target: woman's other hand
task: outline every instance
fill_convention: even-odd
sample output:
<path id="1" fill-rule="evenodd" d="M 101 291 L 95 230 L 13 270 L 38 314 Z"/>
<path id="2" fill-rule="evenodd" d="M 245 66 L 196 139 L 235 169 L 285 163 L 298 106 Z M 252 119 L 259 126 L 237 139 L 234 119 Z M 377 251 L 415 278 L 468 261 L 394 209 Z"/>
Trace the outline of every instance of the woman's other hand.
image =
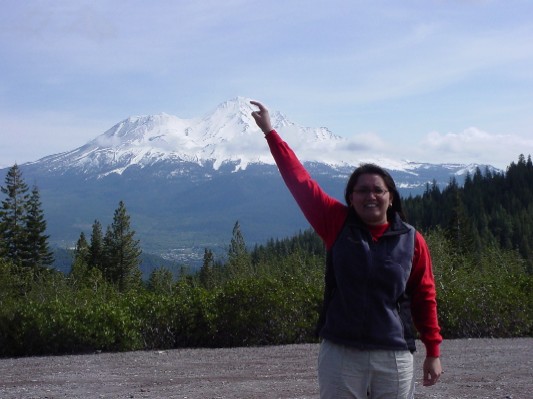
<path id="1" fill-rule="evenodd" d="M 424 372 L 423 385 L 428 386 L 434 385 L 438 381 L 440 377 L 443 372 L 440 360 L 438 357 L 426 357 L 423 366 L 423 374 Z"/>

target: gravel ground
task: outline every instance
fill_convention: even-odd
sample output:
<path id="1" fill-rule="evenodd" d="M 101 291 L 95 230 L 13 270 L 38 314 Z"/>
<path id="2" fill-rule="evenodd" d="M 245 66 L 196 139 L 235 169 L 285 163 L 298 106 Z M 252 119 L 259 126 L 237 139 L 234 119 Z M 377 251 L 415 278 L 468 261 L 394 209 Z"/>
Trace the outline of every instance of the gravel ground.
<path id="1" fill-rule="evenodd" d="M 289 399 L 318 398 L 316 371 L 318 344 L 295 345 L 251 348 L 215 349 L 191 349 L 83 355 L 0 359 L 0 399 L 25 398 L 41 399 L 72 398 L 199 398 L 203 399 L 226 398 L 270 398 Z M 445 340 L 442 346 L 442 361 L 445 372 L 436 386 L 423 388 L 417 377 L 417 399 L 442 398 L 484 398 L 533 399 L 533 338 L 516 339 L 491 339 Z M 421 377 L 422 348 L 415 356 L 417 376 Z"/>

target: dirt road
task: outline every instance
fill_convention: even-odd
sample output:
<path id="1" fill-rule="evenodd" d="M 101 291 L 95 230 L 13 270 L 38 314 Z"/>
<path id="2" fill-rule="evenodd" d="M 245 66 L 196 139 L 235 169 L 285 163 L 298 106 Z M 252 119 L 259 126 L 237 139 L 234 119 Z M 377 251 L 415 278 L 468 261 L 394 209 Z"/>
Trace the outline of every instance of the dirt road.
<path id="1" fill-rule="evenodd" d="M 0 359 L 0 399 L 25 398 L 39 399 L 76 398 L 185 398 L 189 399 L 240 398 L 276 399 L 317 398 L 316 364 L 318 345 L 309 344 L 270 347 L 221 349 L 192 349 L 161 351 L 121 353 L 104 353 L 87 355 Z M 442 344 L 442 361 L 446 372 L 437 386 L 425 388 L 417 381 L 417 399 L 493 398 L 514 399 L 533 399 L 533 338 L 519 339 L 497 339 L 448 340 Z M 423 347 L 418 343 L 419 350 L 415 357 L 417 372 L 420 378 L 423 358 Z"/>

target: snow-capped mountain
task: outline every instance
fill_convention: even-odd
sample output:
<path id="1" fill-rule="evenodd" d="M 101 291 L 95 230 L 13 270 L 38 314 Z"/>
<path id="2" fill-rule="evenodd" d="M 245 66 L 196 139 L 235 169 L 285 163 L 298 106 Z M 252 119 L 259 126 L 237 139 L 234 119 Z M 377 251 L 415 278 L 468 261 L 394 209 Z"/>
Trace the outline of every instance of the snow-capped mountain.
<path id="1" fill-rule="evenodd" d="M 97 175 L 101 177 L 113 173 L 121 174 L 130 167 L 137 166 L 142 168 L 163 162 L 182 163 L 193 163 L 203 166 L 209 163 L 213 169 L 218 170 L 222 164 L 233 163 L 236 170 L 245 169 L 251 163 L 274 164 L 262 135 L 251 115 L 253 108 L 247 99 L 239 97 L 220 104 L 215 110 L 204 118 L 190 119 L 181 119 L 175 116 L 164 114 L 131 117 L 118 123 L 107 131 L 81 147 L 71 151 L 47 157 L 35 162 L 49 171 L 59 173 L 76 172 L 91 176 Z M 273 112 L 272 117 L 274 128 L 287 130 L 290 136 L 299 142 L 305 141 L 311 148 L 328 141 L 343 141 L 340 137 L 334 135 L 325 128 L 305 128 L 296 126 L 281 113 Z"/>
<path id="2" fill-rule="evenodd" d="M 52 243 L 65 247 L 73 245 L 82 231 L 88 235 L 95 218 L 105 225 L 110 222 L 119 201 L 124 201 L 144 251 L 184 258 L 185 254 L 201 256 L 205 247 L 223 249 L 230 239 L 233 225 L 238 220 L 248 244 L 261 243 L 271 238 L 290 236 L 309 226 L 294 203 L 280 177 L 262 133 L 250 115 L 254 109 L 246 98 L 239 97 L 220 104 L 214 111 L 201 118 L 185 119 L 165 114 L 129 117 L 79 148 L 21 165 L 24 178 L 38 186 Z M 344 187 L 349 175 L 360 162 L 375 162 L 390 170 L 402 194 L 418 194 L 434 181 L 444 187 L 454 176 L 461 184 L 463 176 L 479 167 L 483 170 L 489 166 L 452 164 L 440 165 L 369 157 L 350 150 L 352 143 L 324 128 L 303 127 L 295 124 L 280 112 L 270 111 L 273 125 L 296 152 L 311 174 L 328 193 L 342 200 Z"/>
<path id="3" fill-rule="evenodd" d="M 247 99 L 238 97 L 221 104 L 211 113 L 203 118 L 183 119 L 163 113 L 156 115 L 130 117 L 118 123 L 107 131 L 84 145 L 74 150 L 47 157 L 34 163 L 40 167 L 55 173 L 78 173 L 90 177 L 101 177 L 114 173 L 120 175 L 129 168 L 136 167 L 143 168 L 163 163 L 171 163 L 178 166 L 184 163 L 192 163 L 202 166 L 210 165 L 213 170 L 218 170 L 223 164 L 233 164 L 234 171 L 246 169 L 249 164 L 274 164 L 262 134 L 256 125 L 251 115 L 253 108 Z M 325 127 L 315 128 L 298 126 L 290 121 L 281 112 L 273 112 L 271 116 L 274 128 L 281 132 L 285 140 L 290 143 L 303 162 L 317 162 L 334 167 L 352 167 L 363 161 L 377 163 L 391 170 L 401 171 L 418 175 L 418 171 L 432 169 L 435 165 L 385 159 L 353 159 L 353 153 L 346 151 L 348 140 L 335 135 Z M 479 165 L 438 165 L 459 176 L 474 171 Z"/>

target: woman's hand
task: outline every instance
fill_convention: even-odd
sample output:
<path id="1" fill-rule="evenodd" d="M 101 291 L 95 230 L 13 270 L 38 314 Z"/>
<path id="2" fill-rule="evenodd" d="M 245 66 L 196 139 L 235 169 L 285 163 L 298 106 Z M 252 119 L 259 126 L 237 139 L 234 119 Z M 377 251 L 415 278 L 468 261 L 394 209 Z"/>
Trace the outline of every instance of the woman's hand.
<path id="1" fill-rule="evenodd" d="M 259 128 L 262 130 L 265 135 L 272 131 L 272 127 L 268 110 L 264 105 L 259 102 L 255 101 L 250 101 L 251 104 L 257 106 L 259 109 L 259 111 L 255 111 L 251 114 Z"/>
<path id="2" fill-rule="evenodd" d="M 426 357 L 423 366 L 423 386 L 429 386 L 434 385 L 439 379 L 439 378 L 443 372 L 440 360 L 438 357 Z"/>

